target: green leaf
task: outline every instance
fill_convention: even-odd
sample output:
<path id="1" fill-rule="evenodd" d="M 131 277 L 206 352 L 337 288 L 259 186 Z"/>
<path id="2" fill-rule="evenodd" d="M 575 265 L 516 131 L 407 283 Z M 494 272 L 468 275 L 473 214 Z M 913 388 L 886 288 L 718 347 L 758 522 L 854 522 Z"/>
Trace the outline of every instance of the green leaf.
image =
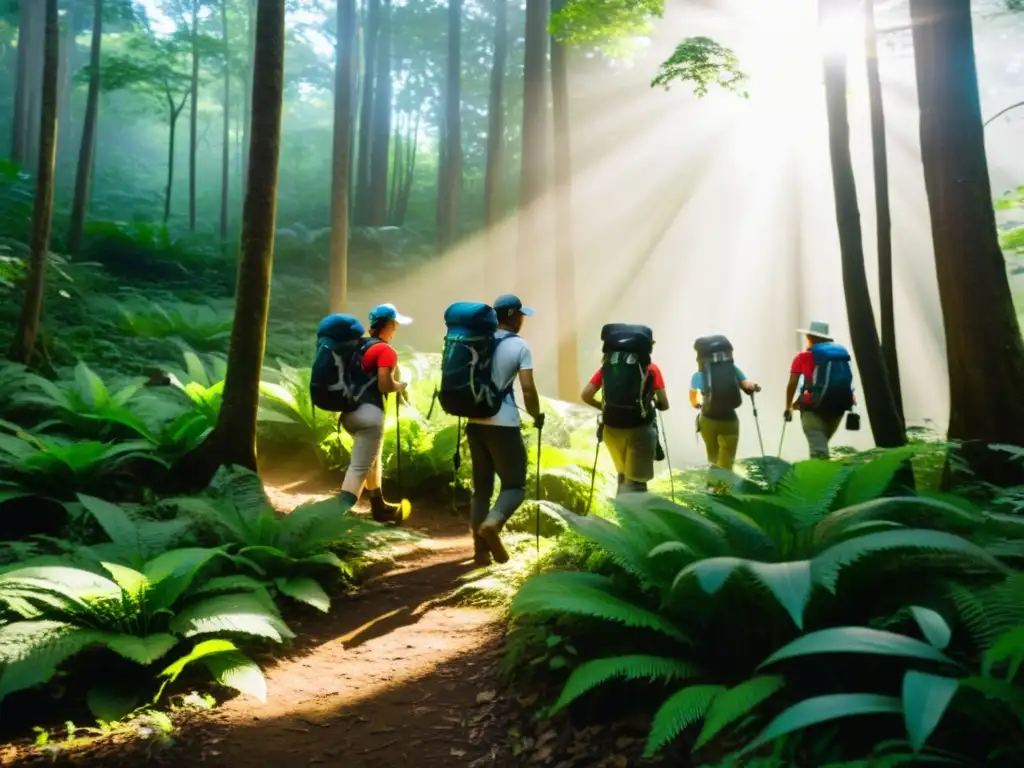
<path id="1" fill-rule="evenodd" d="M 105 643 L 109 648 L 123 657 L 142 665 L 149 665 L 166 655 L 177 643 L 178 639 L 172 635 L 165 633 L 159 633 L 141 637 L 123 634 L 110 636 L 105 639 Z"/>
<path id="2" fill-rule="evenodd" d="M 655 715 L 645 748 L 644 757 L 649 758 L 654 756 L 660 749 L 673 740 L 684 730 L 704 717 L 715 698 L 726 690 L 722 685 L 695 685 L 683 689 L 673 694 L 659 709 Z"/>
<path id="3" fill-rule="evenodd" d="M 686 636 L 671 623 L 658 614 L 629 602 L 613 594 L 613 582 L 610 578 L 590 573 L 568 572 L 555 572 L 534 576 L 525 582 L 513 600 L 510 609 L 513 615 L 536 613 L 568 614 L 594 617 L 622 624 L 631 627 L 652 629 L 683 642 L 688 642 Z"/>
<path id="4" fill-rule="evenodd" d="M 908 460 L 926 448 L 919 444 L 909 444 L 901 447 L 886 450 L 873 455 L 856 465 L 850 474 L 840 494 L 839 507 L 848 507 L 877 499 L 889 490 L 897 473 Z"/>
<path id="5" fill-rule="evenodd" d="M 171 630 L 186 637 L 215 633 L 237 633 L 262 637 L 279 642 L 296 637 L 283 621 L 252 593 L 216 595 L 185 607 L 171 621 Z"/>
<path id="6" fill-rule="evenodd" d="M 935 611 L 925 607 L 917 606 L 911 606 L 910 611 L 915 620 L 928 642 L 939 650 L 944 650 L 948 645 L 951 639 L 952 631 L 945 619 Z"/>
<path id="7" fill-rule="evenodd" d="M 894 633 L 863 627 L 838 627 L 818 631 L 799 637 L 781 648 L 759 665 L 759 669 L 782 660 L 811 655 L 835 653 L 851 653 L 896 656 L 953 664 L 952 660 L 928 643 Z"/>
<path id="8" fill-rule="evenodd" d="M 585 662 L 574 669 L 552 709 L 552 713 L 556 712 L 591 690 L 613 679 L 622 678 L 633 680 L 639 679 L 658 680 L 686 679 L 696 676 L 701 672 L 694 664 L 682 660 L 646 655 L 627 655 L 597 659 Z"/>
<path id="9" fill-rule="evenodd" d="M 167 678 L 168 682 L 173 682 L 189 664 L 210 655 L 234 652 L 238 652 L 237 646 L 231 641 L 224 639 L 213 639 L 197 643 L 190 653 L 179 658 L 159 673 L 158 677 Z"/>
<path id="10" fill-rule="evenodd" d="M 961 687 L 976 691 L 988 699 L 999 702 L 1007 707 L 1024 727 L 1024 689 L 1007 681 L 989 677 L 967 677 L 959 681 Z"/>
<path id="11" fill-rule="evenodd" d="M 897 698 L 875 694 L 861 693 L 848 693 L 820 696 L 807 699 L 789 708 L 773 719 L 759 736 L 745 747 L 739 754 L 747 754 L 780 737 L 817 724 L 852 716 L 878 714 L 891 714 L 898 715 L 902 713 L 902 703 Z"/>
<path id="12" fill-rule="evenodd" d="M 676 578 L 673 588 L 690 575 L 695 575 L 704 591 L 712 595 L 723 586 L 733 572 L 740 569 L 747 571 L 770 591 L 788 613 L 798 628 L 803 628 L 803 613 L 811 594 L 811 562 L 806 560 L 777 563 L 767 563 L 730 557 L 719 557 L 701 560 L 684 568 Z"/>
<path id="13" fill-rule="evenodd" d="M 106 562 L 101 562 L 102 567 L 109 572 L 114 580 L 129 599 L 134 601 L 140 599 L 149 587 L 149 580 L 141 573 L 131 568 L 114 563 Z"/>
<path id="14" fill-rule="evenodd" d="M 170 609 L 184 592 L 188 589 L 199 570 L 211 559 L 221 553 L 219 549 L 185 548 L 170 551 L 162 554 L 146 563 L 143 568 L 143 572 L 151 584 L 148 596 L 151 611 Z"/>
<path id="15" fill-rule="evenodd" d="M 307 604 L 325 613 L 329 611 L 331 602 L 330 598 L 316 580 L 308 577 L 292 577 L 290 578 L 280 578 L 275 581 L 276 586 L 284 594 L 294 599 Z"/>
<path id="16" fill-rule="evenodd" d="M 982 673 L 987 676 L 991 675 L 994 666 L 1006 661 L 1011 662 L 1005 678 L 1005 680 L 1012 682 L 1015 678 L 1024 659 L 1024 626 L 1020 626 L 1011 629 L 998 636 L 992 645 L 984 654 L 982 660 Z"/>
<path id="17" fill-rule="evenodd" d="M 138 538 L 136 525 L 122 508 L 98 498 L 79 494 L 77 498 L 84 508 L 94 517 L 111 541 L 122 546 L 134 548 L 138 546 Z"/>
<path id="18" fill-rule="evenodd" d="M 112 723 L 119 721 L 134 710 L 138 704 L 139 698 L 137 694 L 105 687 L 91 688 L 87 694 L 86 700 L 91 713 L 101 722 Z"/>
<path id="19" fill-rule="evenodd" d="M 240 652 L 225 652 L 204 656 L 201 661 L 210 671 L 217 682 L 223 686 L 232 688 L 257 699 L 262 703 L 266 703 L 267 691 L 267 683 L 262 671 L 257 664 Z"/>
<path id="20" fill-rule="evenodd" d="M 920 751 L 929 737 L 937 726 L 960 685 L 957 679 L 910 670 L 904 676 L 902 687 L 902 698 L 905 721 L 911 746 L 916 751 Z"/>
<path id="21" fill-rule="evenodd" d="M 0 627 L 0 701 L 9 694 L 49 681 L 63 662 L 87 647 L 100 641 L 103 633 L 94 630 L 84 629 L 60 621 L 41 620 L 16 622 Z"/>
<path id="22" fill-rule="evenodd" d="M 705 718 L 705 724 L 694 746 L 694 750 L 699 749 L 717 735 L 723 728 L 745 716 L 783 687 L 786 679 L 779 675 L 754 677 L 716 696 Z"/>

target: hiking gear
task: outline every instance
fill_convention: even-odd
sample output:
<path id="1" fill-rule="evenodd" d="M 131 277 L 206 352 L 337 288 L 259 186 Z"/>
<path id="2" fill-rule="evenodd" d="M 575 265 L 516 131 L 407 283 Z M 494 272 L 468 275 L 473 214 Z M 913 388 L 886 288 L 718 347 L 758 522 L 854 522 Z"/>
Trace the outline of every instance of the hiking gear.
<path id="1" fill-rule="evenodd" d="M 607 324 L 602 329 L 601 336 L 604 358 L 602 365 L 602 422 L 612 428 L 634 428 L 651 422 L 656 417 L 653 405 L 653 381 L 649 372 L 653 342 L 653 333 L 649 327 L 641 325 L 619 324 Z"/>
<path id="2" fill-rule="evenodd" d="M 834 341 L 830 333 L 829 323 L 820 321 L 811 321 L 806 329 L 798 329 L 797 333 L 807 336 L 811 336 L 817 338 L 827 341 Z"/>
<path id="3" fill-rule="evenodd" d="M 492 306 L 496 313 L 500 316 L 507 315 L 510 311 L 519 313 L 525 316 L 532 316 L 536 311 L 532 308 L 523 306 L 522 301 L 516 296 L 507 294 L 497 297 Z"/>
<path id="4" fill-rule="evenodd" d="M 512 398 L 513 386 L 511 381 L 505 390 L 499 390 L 493 379 L 493 361 L 495 350 L 506 339 L 515 336 L 510 334 L 494 339 L 498 324 L 494 309 L 482 303 L 458 302 L 448 307 L 444 316 L 447 331 L 445 335 L 441 366 L 441 382 L 436 396 L 443 410 L 449 415 L 468 418 L 488 418 L 496 415 L 506 397 Z"/>
<path id="5" fill-rule="evenodd" d="M 537 430 L 540 431 L 542 430 L 545 423 L 545 414 L 541 413 L 536 417 L 534 419 L 534 425 Z"/>
<path id="6" fill-rule="evenodd" d="M 399 523 L 402 519 L 402 505 L 388 502 L 384 499 L 381 489 L 378 488 L 368 491 L 372 518 L 376 521 L 382 523 Z"/>
<path id="7" fill-rule="evenodd" d="M 788 423 L 792 421 L 793 413 L 792 415 L 792 410 L 786 410 L 783 415 L 784 423 Z"/>
<path id="8" fill-rule="evenodd" d="M 357 503 L 358 499 L 355 494 L 347 491 L 341 491 L 337 497 L 339 501 L 349 509 Z"/>
<path id="9" fill-rule="evenodd" d="M 474 553 L 474 565 L 485 567 L 491 565 L 491 553 L 485 541 L 475 532 L 473 533 Z"/>
<path id="10" fill-rule="evenodd" d="M 742 395 L 733 358 L 733 348 L 727 337 L 720 335 L 697 338 L 694 345 L 699 368 L 702 373 L 702 413 L 710 418 L 719 419 L 731 418 L 738 407 L 742 406 Z"/>
<path id="11" fill-rule="evenodd" d="M 346 413 L 351 412 L 364 403 L 370 403 L 383 408 L 382 396 L 376 385 L 376 373 L 364 371 L 362 363 L 366 349 L 382 341 L 365 337 L 363 325 L 354 317 L 346 314 L 331 314 L 322 319 L 318 327 L 316 354 L 311 368 L 310 387 L 310 398 L 314 407 L 326 411 Z"/>
<path id="12" fill-rule="evenodd" d="M 500 564 L 506 563 L 509 559 L 509 555 L 502 543 L 497 525 L 487 520 L 478 528 L 478 535 L 487 546 L 495 561 Z"/>
<path id="13" fill-rule="evenodd" d="M 661 424 L 661 433 L 666 436 L 665 447 L 664 452 L 670 479 L 670 497 L 673 503 L 675 503 L 674 478 L 670 458 L 668 454 L 667 443 L 667 436 L 665 432 L 663 412 L 658 412 L 658 416 Z M 647 491 L 645 482 L 643 490 Z"/>
<path id="14" fill-rule="evenodd" d="M 596 470 L 599 459 L 600 449 L 603 439 L 603 432 L 604 426 L 599 416 L 597 424 L 595 453 L 591 476 L 591 481 L 585 514 L 589 514 L 591 508 L 594 492 L 596 480 Z M 619 474 L 619 486 L 621 486 L 624 480 L 624 476 Z"/>
<path id="15" fill-rule="evenodd" d="M 402 479 L 402 446 L 401 411 L 402 393 L 396 393 L 395 402 L 396 424 L 396 469 L 399 491 L 400 500 L 399 507 L 397 511 L 396 522 L 400 523 L 407 519 L 411 512 L 411 504 L 408 499 L 404 497 L 404 491 Z"/>
<path id="16" fill-rule="evenodd" d="M 536 550 L 539 556 L 540 522 L 540 518 L 541 484 L 541 462 L 542 440 L 542 434 L 544 422 L 544 414 L 540 414 L 537 420 L 537 452 L 536 491 L 536 528 L 535 532 Z"/>
<path id="17" fill-rule="evenodd" d="M 400 325 L 407 325 L 413 322 L 412 318 L 403 315 L 398 312 L 394 304 L 388 303 L 379 305 L 370 311 L 369 318 L 370 326 L 375 327 L 384 322 L 393 321 Z"/>
<path id="18" fill-rule="evenodd" d="M 761 429 L 760 428 L 758 412 L 756 407 L 755 392 L 750 392 L 749 394 L 751 401 L 754 420 L 758 437 L 759 445 L 762 457 L 766 455 L 765 453 Z"/>
<path id="19" fill-rule="evenodd" d="M 859 431 L 861 424 L 861 418 L 859 413 L 850 411 L 846 416 L 845 428 L 849 431 Z"/>
<path id="20" fill-rule="evenodd" d="M 823 342 L 809 347 L 815 361 L 812 382 L 803 381 L 804 393 L 810 393 L 810 404 L 801 403 L 801 409 L 826 414 L 841 414 L 847 412 L 853 405 L 853 375 L 850 355 L 846 348 L 833 342 Z"/>
<path id="21" fill-rule="evenodd" d="M 790 411 L 786 411 L 787 418 L 784 420 L 777 454 L 777 458 L 781 460 L 781 455 L 783 447 L 786 432 L 786 428 L 788 424 L 791 420 L 792 415 Z"/>

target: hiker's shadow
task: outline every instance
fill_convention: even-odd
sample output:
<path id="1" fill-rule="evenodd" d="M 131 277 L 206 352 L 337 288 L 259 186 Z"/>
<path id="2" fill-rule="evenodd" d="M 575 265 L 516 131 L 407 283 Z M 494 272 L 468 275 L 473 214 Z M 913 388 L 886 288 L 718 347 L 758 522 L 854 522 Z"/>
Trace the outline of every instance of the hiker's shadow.
<path id="1" fill-rule="evenodd" d="M 370 641 L 384 636 L 398 629 L 416 624 L 432 609 L 452 604 L 454 600 L 454 593 L 459 577 L 479 567 L 469 559 L 462 561 L 440 563 L 407 572 L 400 577 L 404 582 L 421 581 L 430 584 L 445 584 L 449 587 L 432 596 L 422 595 L 422 601 L 412 602 L 383 614 L 356 628 L 338 639 L 345 649 L 353 649 Z M 402 592 L 405 586 L 395 582 L 389 591 Z"/>

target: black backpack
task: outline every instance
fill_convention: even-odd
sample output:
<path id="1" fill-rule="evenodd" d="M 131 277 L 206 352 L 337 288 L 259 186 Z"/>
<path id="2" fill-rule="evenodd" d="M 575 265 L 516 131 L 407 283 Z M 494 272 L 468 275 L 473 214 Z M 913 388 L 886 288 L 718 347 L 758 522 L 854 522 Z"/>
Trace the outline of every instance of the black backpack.
<path id="1" fill-rule="evenodd" d="M 494 309 L 484 303 L 458 302 L 447 308 L 444 317 L 446 328 L 441 366 L 441 380 L 437 398 L 443 410 L 449 415 L 465 418 L 488 418 L 497 414 L 504 399 L 513 397 L 513 382 L 501 391 L 493 380 L 493 362 L 496 349 L 504 340 L 516 336 L 512 333 L 495 339 L 498 323 Z"/>
<path id="2" fill-rule="evenodd" d="M 703 397 L 702 414 L 712 419 L 731 418 L 738 407 L 742 406 L 742 391 L 740 387 L 733 358 L 733 347 L 726 337 L 720 335 L 698 338 L 694 345 L 702 378 L 702 393 Z"/>
<path id="3" fill-rule="evenodd" d="M 602 328 L 601 339 L 603 343 L 602 382 L 602 404 L 603 424 L 613 428 L 632 428 L 651 423 L 655 417 L 653 398 L 653 381 L 649 371 L 653 346 L 653 333 L 648 326 L 625 324 L 607 324 Z"/>
<path id="4" fill-rule="evenodd" d="M 355 410 L 364 403 L 371 403 L 383 408 L 383 398 L 376 384 L 376 372 L 366 373 L 363 368 L 363 355 L 368 348 L 382 341 L 364 336 L 364 328 L 356 317 L 345 314 L 331 314 L 324 318 L 318 326 L 316 353 L 311 371 L 310 384 L 310 397 L 314 407 L 325 411 L 347 413 Z"/>

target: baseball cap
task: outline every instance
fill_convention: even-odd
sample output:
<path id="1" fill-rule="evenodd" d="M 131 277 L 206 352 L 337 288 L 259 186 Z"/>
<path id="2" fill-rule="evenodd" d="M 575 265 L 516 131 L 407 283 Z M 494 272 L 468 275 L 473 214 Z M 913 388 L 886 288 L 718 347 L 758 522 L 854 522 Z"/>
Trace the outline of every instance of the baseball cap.
<path id="1" fill-rule="evenodd" d="M 492 306 L 497 313 L 501 314 L 510 310 L 514 310 L 526 316 L 532 316 L 534 312 L 533 308 L 525 307 L 517 296 L 509 294 L 505 294 L 498 297 L 494 302 Z"/>
<path id="2" fill-rule="evenodd" d="M 369 321 L 371 326 L 375 326 L 384 321 L 392 320 L 401 325 L 407 325 L 413 322 L 412 318 L 403 315 L 399 313 L 394 305 L 390 303 L 384 303 L 372 309 L 369 315 Z"/>

